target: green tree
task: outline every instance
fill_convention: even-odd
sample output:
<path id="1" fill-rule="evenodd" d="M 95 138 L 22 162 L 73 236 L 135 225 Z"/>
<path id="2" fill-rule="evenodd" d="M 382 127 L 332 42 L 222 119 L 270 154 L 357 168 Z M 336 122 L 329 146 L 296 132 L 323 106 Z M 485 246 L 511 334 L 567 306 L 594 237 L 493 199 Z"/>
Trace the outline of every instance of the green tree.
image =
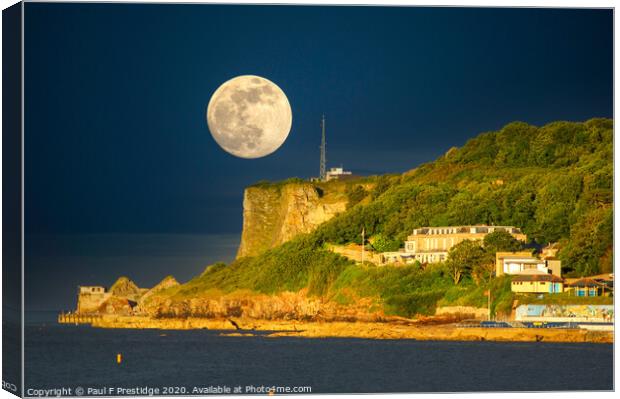
<path id="1" fill-rule="evenodd" d="M 523 248 L 523 243 L 515 238 L 509 233 L 505 231 L 494 231 L 494 232 L 487 234 L 484 238 L 483 242 L 485 251 L 490 254 L 494 256 L 496 252 L 508 251 L 512 252 L 517 251 Z"/>
<path id="2" fill-rule="evenodd" d="M 559 255 L 565 268 L 572 270 L 575 275 L 583 275 L 591 272 L 611 270 L 613 257 L 611 213 L 603 210 L 613 209 L 613 119 L 594 119 L 584 123 L 560 122 L 538 127 L 520 123 L 509 124 L 500 131 L 484 133 L 466 143 L 463 147 L 450 151 L 450 155 L 422 165 L 400 176 L 376 178 L 376 189 L 369 191 L 361 203 L 321 225 L 315 235 L 321 242 L 339 243 L 360 242 L 360 231 L 364 226 L 369 237 L 379 233 L 403 242 L 415 227 L 480 224 L 512 225 L 521 228 L 530 241 L 541 244 L 558 241 L 563 249 Z M 351 195 L 354 202 L 363 193 L 354 187 L 361 185 L 356 182 L 351 185 Z M 518 250 L 508 242 L 500 243 L 492 250 Z"/>
<path id="3" fill-rule="evenodd" d="M 355 187 L 351 188 L 347 188 L 347 196 L 348 202 L 347 207 L 350 208 L 354 206 L 363 200 L 368 194 L 364 188 L 364 187 L 360 185 L 356 185 Z"/>
<path id="4" fill-rule="evenodd" d="M 389 238 L 380 233 L 373 237 L 372 247 L 378 252 L 383 252 L 398 251 L 401 245 L 401 242 L 397 240 Z"/>
<path id="5" fill-rule="evenodd" d="M 613 250 L 613 209 L 610 207 L 596 209 L 586 214 L 572 227 L 571 232 L 570 239 L 562 248 L 559 255 L 563 262 L 563 267 L 570 275 L 577 276 L 596 274 L 604 272 L 613 272 L 612 254 Z"/>
<path id="6" fill-rule="evenodd" d="M 477 284 L 485 283 L 489 282 L 492 278 L 494 274 L 495 270 L 495 260 L 494 256 L 485 251 L 476 261 L 473 265 L 471 273 L 472 277 Z"/>
<path id="7" fill-rule="evenodd" d="M 472 270 L 477 275 L 480 268 L 489 261 L 488 255 L 484 250 L 477 242 L 469 240 L 464 240 L 450 249 L 447 262 L 446 260 L 446 267 L 455 285 L 458 285 L 463 278 L 472 274 Z"/>
<path id="8" fill-rule="evenodd" d="M 390 176 L 386 175 L 385 175 L 377 177 L 377 181 L 375 187 L 373 188 L 371 192 L 371 196 L 372 200 L 376 199 L 382 194 L 390 188 Z"/>

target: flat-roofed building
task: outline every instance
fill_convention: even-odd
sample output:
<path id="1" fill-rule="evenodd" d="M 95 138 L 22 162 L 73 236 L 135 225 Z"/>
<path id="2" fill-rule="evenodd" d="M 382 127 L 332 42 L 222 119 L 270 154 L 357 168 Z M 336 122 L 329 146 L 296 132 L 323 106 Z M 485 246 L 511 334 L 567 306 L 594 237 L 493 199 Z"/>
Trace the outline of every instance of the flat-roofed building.
<path id="1" fill-rule="evenodd" d="M 342 167 L 331 167 L 326 173 L 325 181 L 338 180 L 345 180 L 353 177 L 353 175 L 351 171 L 347 171 Z"/>
<path id="2" fill-rule="evenodd" d="M 447 252 L 443 251 L 437 251 L 435 252 L 431 251 L 416 253 L 410 253 L 403 251 L 396 251 L 392 252 L 385 252 L 381 253 L 382 263 L 396 263 L 409 264 L 414 263 L 417 261 L 421 263 L 433 263 L 442 262 L 447 259 Z"/>
<path id="3" fill-rule="evenodd" d="M 498 231 L 504 231 L 509 233 L 518 240 L 525 241 L 527 237 L 520 229 L 512 226 L 494 226 L 478 225 L 476 226 L 458 226 L 436 227 L 425 227 L 414 229 L 412 235 L 410 235 L 405 243 L 405 251 L 412 253 L 426 251 L 448 251 L 455 245 L 465 240 L 482 241 L 487 234 Z"/>
<path id="4" fill-rule="evenodd" d="M 550 274 L 561 277 L 561 261 L 552 259 L 540 259 L 534 256 L 530 252 L 524 251 L 518 252 L 496 252 L 496 276 L 500 276 L 506 274 L 512 275 L 527 274 Z"/>
<path id="5" fill-rule="evenodd" d="M 513 226 L 498 226 L 476 225 L 474 226 L 455 226 L 433 227 L 425 227 L 414 229 L 412 233 L 405 242 L 405 253 L 413 255 L 411 259 L 420 261 L 422 263 L 432 263 L 441 262 L 447 260 L 449 250 L 454 246 L 465 240 L 482 241 L 487 234 L 499 231 L 504 231 L 509 233 L 518 240 L 525 241 L 527 237 L 520 229 Z"/>

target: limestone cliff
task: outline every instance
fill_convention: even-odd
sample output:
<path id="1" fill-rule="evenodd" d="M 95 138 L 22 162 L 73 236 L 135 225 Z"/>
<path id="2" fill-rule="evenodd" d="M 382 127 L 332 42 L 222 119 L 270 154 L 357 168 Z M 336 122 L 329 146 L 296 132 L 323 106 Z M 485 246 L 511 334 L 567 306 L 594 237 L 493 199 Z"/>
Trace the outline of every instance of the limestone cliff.
<path id="1" fill-rule="evenodd" d="M 324 222 L 332 218 L 338 213 L 345 211 L 348 201 L 343 189 L 336 184 L 320 186 L 307 182 L 295 182 L 291 183 L 253 186 L 246 189 L 244 193 L 243 208 L 243 231 L 237 257 L 252 256 L 279 245 L 289 240 L 298 234 L 311 232 Z"/>

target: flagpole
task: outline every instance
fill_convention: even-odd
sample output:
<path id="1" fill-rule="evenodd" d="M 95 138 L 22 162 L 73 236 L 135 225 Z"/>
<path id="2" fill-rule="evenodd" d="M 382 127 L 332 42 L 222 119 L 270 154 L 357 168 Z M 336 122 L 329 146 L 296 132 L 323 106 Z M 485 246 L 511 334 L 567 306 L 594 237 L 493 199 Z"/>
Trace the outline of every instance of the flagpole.
<path id="1" fill-rule="evenodd" d="M 362 232 L 362 253 L 361 260 L 362 266 L 364 263 L 364 258 L 365 240 L 365 230 L 363 227 Z"/>
<path id="2" fill-rule="evenodd" d="M 488 319 L 490 322 L 491 318 L 491 292 L 490 287 L 488 291 L 487 290 L 488 306 Z"/>

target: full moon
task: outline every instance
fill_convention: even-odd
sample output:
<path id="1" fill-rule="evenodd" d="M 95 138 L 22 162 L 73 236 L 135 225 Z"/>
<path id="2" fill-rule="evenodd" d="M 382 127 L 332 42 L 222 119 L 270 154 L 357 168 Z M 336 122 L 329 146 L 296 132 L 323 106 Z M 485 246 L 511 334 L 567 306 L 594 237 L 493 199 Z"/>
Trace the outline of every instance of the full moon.
<path id="1" fill-rule="evenodd" d="M 292 123 L 292 114 L 290 105 L 284 92 L 275 84 L 267 79 L 258 76 L 248 75 L 243 75 L 224 82 L 213 94 L 208 104 L 206 117 L 209 129 L 216 142 L 227 152 L 238 157 L 252 159 L 266 156 L 277 150 L 285 141 L 290 131 Z"/>

